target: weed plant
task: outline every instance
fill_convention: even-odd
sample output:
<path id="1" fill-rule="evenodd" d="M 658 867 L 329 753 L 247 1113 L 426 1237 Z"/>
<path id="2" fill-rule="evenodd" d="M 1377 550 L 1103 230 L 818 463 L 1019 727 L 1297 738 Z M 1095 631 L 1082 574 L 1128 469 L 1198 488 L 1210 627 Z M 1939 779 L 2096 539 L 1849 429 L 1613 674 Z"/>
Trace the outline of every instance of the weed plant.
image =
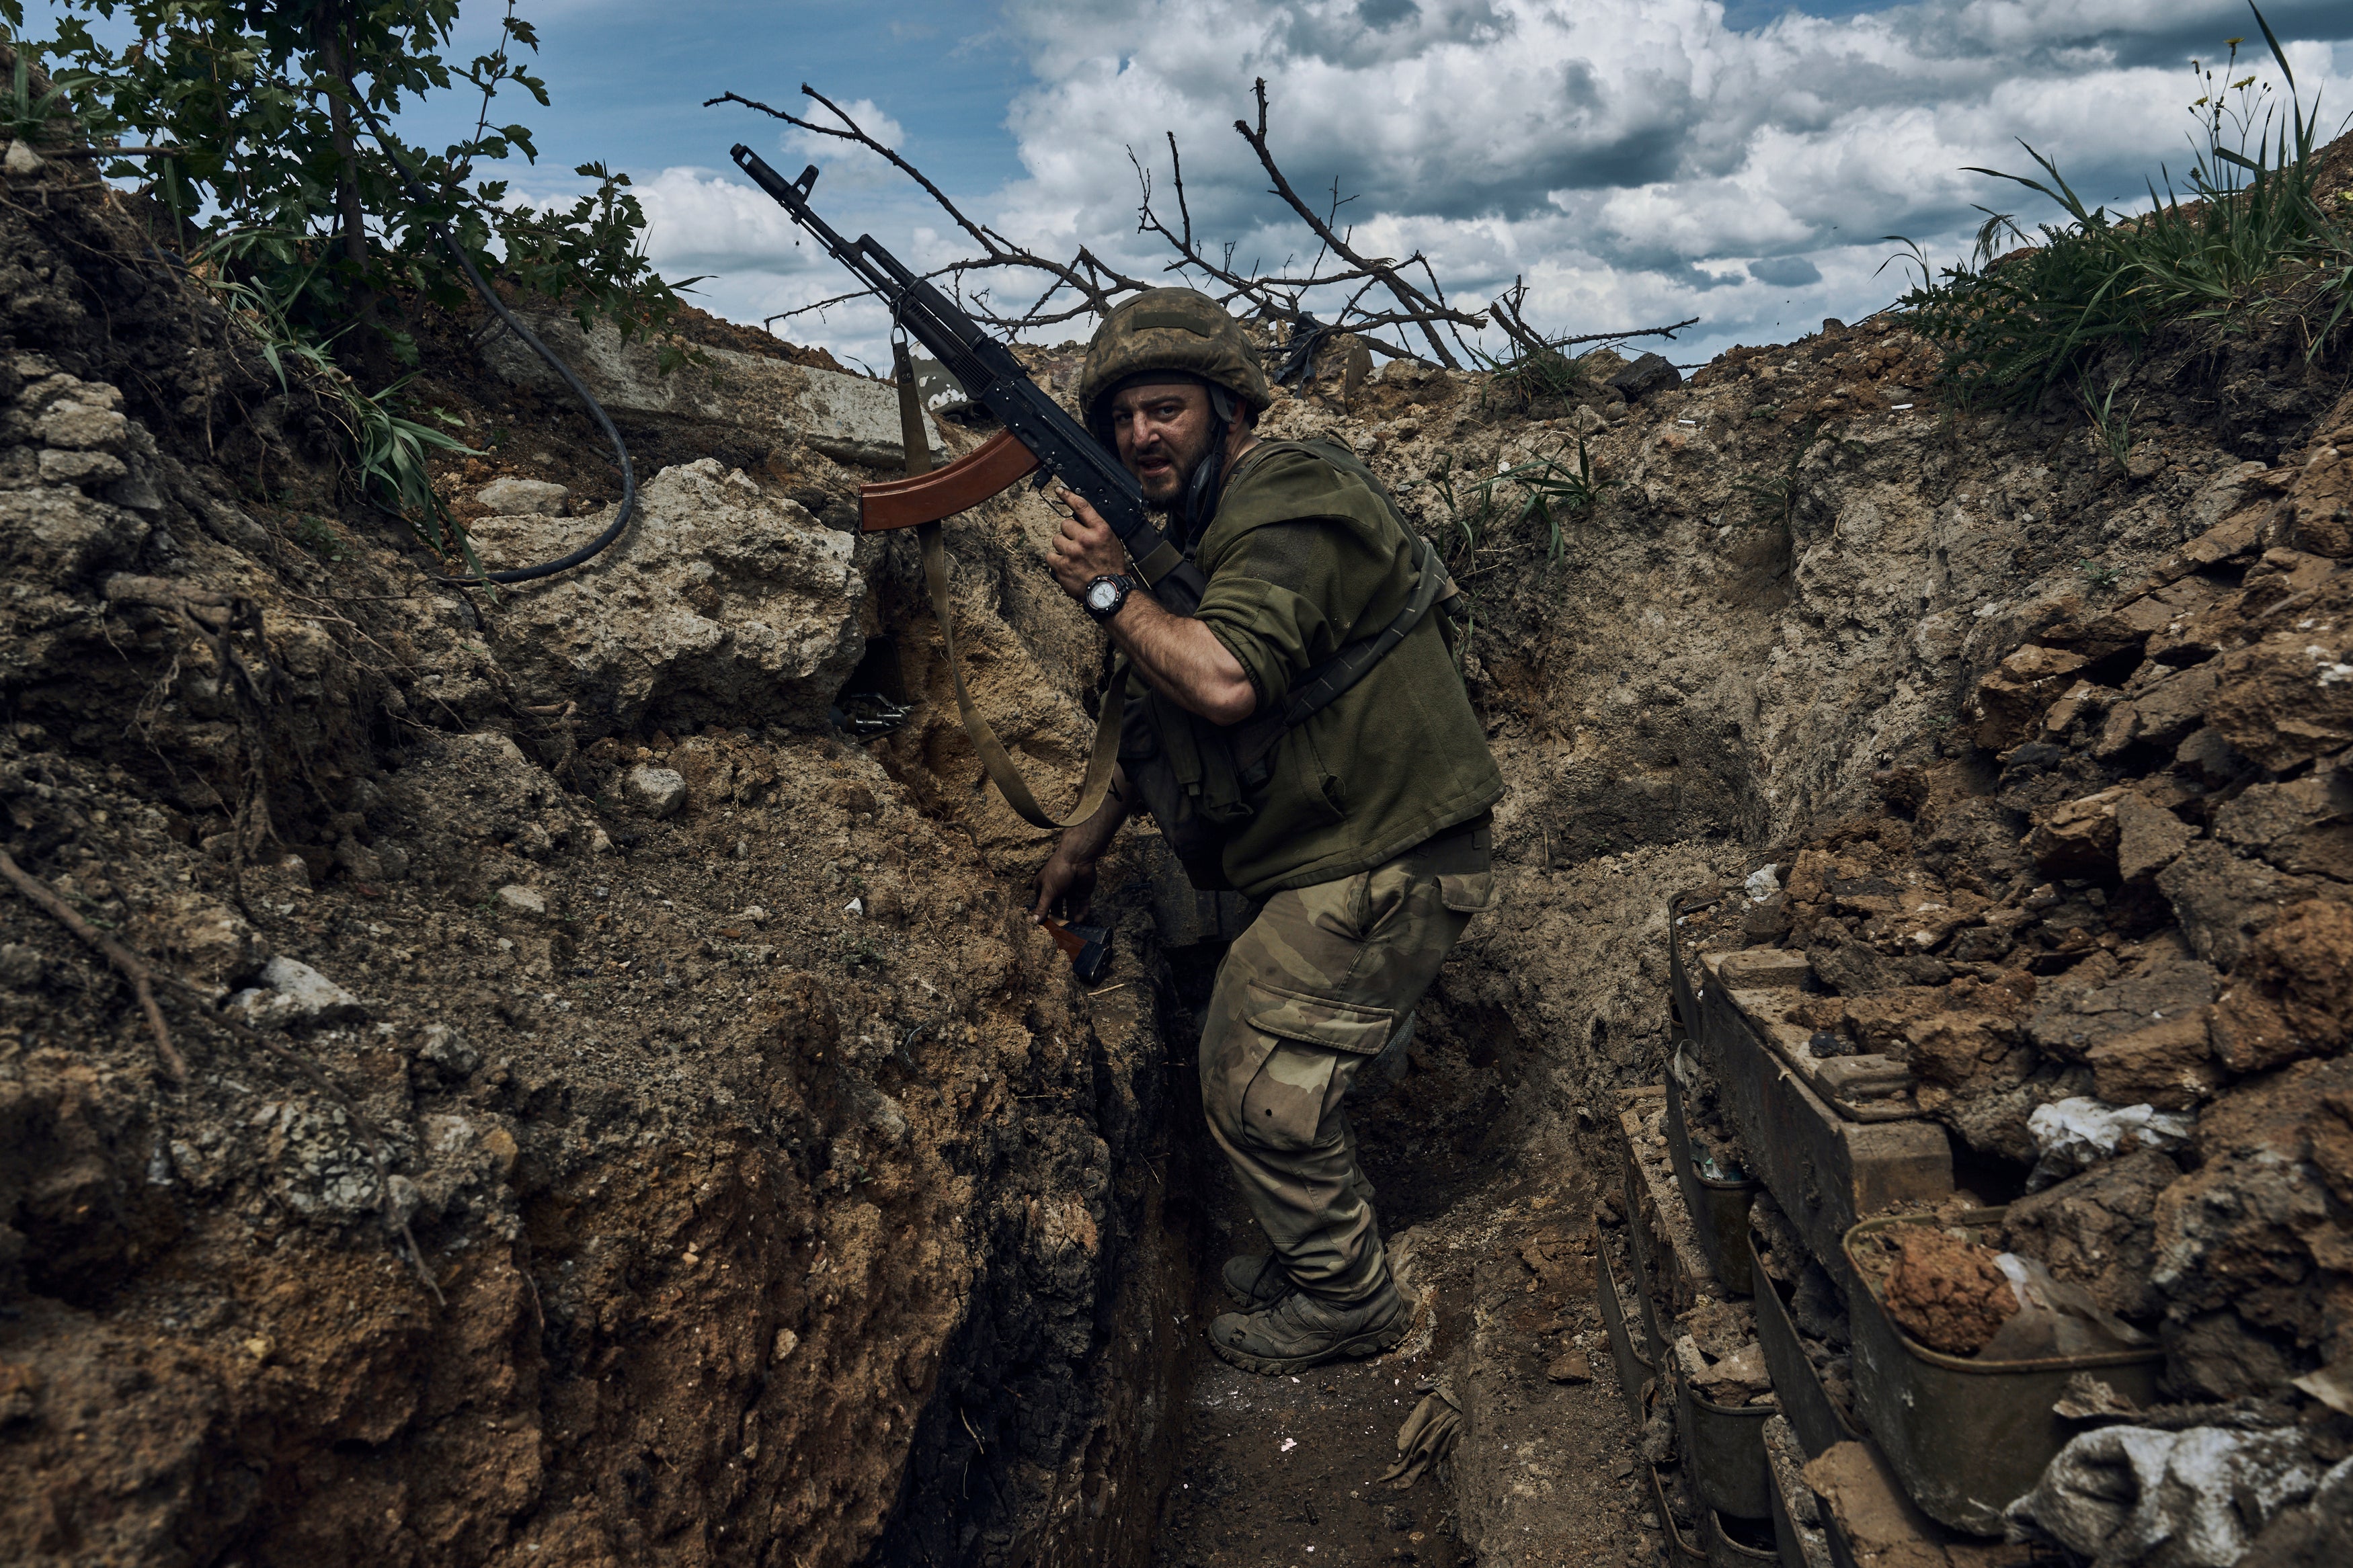
<path id="1" fill-rule="evenodd" d="M 1451 454 L 1445 454 L 1419 482 L 1430 486 L 1446 510 L 1449 527 L 1459 539 L 1461 552 L 1455 559 L 1467 565 L 1485 540 L 1496 528 L 1536 519 L 1546 527 L 1546 563 L 1557 563 L 1567 548 L 1566 521 L 1590 511 L 1604 489 L 1621 481 L 1599 478 L 1585 440 L 1579 437 L 1572 462 L 1565 447 L 1517 465 L 1501 464 L 1495 473 L 1471 479 L 1454 468 Z M 1520 491 L 1516 509 L 1498 500 L 1498 489 L 1508 484 Z"/>
<path id="2" fill-rule="evenodd" d="M 2279 42 L 2258 8 L 2254 16 L 2289 93 L 2284 104 L 2252 72 L 2239 76 L 2239 39 L 2221 70 L 2192 61 L 2203 93 L 2190 107 L 2199 125 L 2183 188 L 2149 186 L 2150 210 L 2130 217 L 2087 206 L 2051 158 L 2022 142 L 2044 178 L 1978 167 L 1971 171 L 2010 180 L 2058 204 L 2066 218 L 2030 235 L 2008 214 L 1989 212 L 1969 260 L 1933 275 L 1918 245 L 1896 236 L 1920 281 L 1900 300 L 1916 331 L 1945 347 L 1947 382 L 1966 405 L 2026 405 L 2080 375 L 2093 359 L 2115 348 L 2137 352 L 2162 324 L 2189 320 L 2228 328 L 2282 302 L 2325 312 L 2325 322 L 2307 340 L 2315 354 L 2353 305 L 2353 235 L 2316 189 L 2317 99 L 2307 113 Z M 2105 445 L 2113 450 L 2124 426 L 2111 424 L 2114 387 L 2093 412 Z"/>

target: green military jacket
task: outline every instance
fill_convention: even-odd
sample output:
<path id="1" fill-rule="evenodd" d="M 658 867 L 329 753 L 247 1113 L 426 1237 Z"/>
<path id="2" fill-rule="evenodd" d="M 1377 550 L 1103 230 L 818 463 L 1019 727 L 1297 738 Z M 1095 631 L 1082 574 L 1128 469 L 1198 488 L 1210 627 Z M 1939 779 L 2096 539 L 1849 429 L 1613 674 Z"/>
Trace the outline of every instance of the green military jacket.
<path id="1" fill-rule="evenodd" d="M 1500 798 L 1503 784 L 1433 612 L 1344 695 L 1280 738 L 1262 779 L 1244 787 L 1240 809 L 1227 813 L 1219 859 L 1226 884 L 1251 897 L 1342 878 L 1385 863 L 1446 829 L 1482 816 Z M 1227 483 L 1218 511 L 1192 553 L 1208 583 L 1196 615 L 1236 658 L 1256 689 L 1261 712 L 1285 699 L 1295 680 L 1348 642 L 1377 633 L 1403 610 L 1417 581 L 1413 541 L 1372 476 L 1352 455 L 1324 443 L 1265 442 L 1246 454 Z M 1219 728 L 1130 679 L 1130 715 L 1124 757 L 1140 742 L 1186 757 L 1209 751 Z"/>

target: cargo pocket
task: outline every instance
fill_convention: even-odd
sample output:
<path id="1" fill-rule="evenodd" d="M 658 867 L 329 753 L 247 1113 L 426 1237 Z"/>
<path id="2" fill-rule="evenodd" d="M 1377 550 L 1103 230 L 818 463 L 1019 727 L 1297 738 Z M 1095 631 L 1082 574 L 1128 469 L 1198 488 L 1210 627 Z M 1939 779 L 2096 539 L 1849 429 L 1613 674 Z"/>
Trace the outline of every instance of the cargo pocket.
<path id="1" fill-rule="evenodd" d="M 1245 982 L 1244 1015 L 1250 1026 L 1268 1036 L 1320 1046 L 1356 1055 L 1376 1055 L 1387 1042 L 1397 1023 L 1395 1010 L 1361 1005 L 1282 989 L 1257 980 Z"/>
<path id="2" fill-rule="evenodd" d="M 1472 913 L 1487 910 L 1492 900 L 1493 879 L 1492 870 L 1461 874 L 1441 874 L 1438 877 L 1441 904 L 1449 910 L 1462 913 Z"/>
<path id="3" fill-rule="evenodd" d="M 1238 1117 L 1243 1138 L 1253 1146 L 1278 1152 L 1301 1152 L 1316 1146 L 1335 1067 L 1340 1058 L 1333 1050 L 1277 1039 L 1244 1092 Z"/>

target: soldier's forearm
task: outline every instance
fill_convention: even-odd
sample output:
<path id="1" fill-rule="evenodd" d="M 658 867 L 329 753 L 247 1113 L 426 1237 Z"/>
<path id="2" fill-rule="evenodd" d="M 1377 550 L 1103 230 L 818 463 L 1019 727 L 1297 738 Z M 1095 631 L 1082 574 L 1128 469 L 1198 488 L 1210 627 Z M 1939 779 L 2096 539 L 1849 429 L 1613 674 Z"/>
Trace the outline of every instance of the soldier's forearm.
<path id="1" fill-rule="evenodd" d="M 1248 718 L 1257 708 L 1257 692 L 1234 654 L 1200 620 L 1172 615 L 1149 596 L 1134 593 L 1109 625 L 1112 637 L 1155 688 L 1189 710 L 1219 724 L 1233 724 Z"/>

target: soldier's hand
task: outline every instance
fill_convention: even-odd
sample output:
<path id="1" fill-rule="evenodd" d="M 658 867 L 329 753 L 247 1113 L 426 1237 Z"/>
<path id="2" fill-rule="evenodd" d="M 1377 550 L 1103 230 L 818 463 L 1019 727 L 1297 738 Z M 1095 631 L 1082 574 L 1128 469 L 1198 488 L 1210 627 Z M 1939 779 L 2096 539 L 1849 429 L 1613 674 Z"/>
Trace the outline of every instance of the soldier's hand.
<path id="1" fill-rule="evenodd" d="M 1064 921 L 1082 920 L 1090 905 L 1097 879 L 1096 863 L 1092 860 L 1081 861 L 1067 856 L 1059 846 L 1040 870 L 1039 880 L 1039 897 L 1032 912 L 1033 922 L 1041 921 L 1054 913 L 1058 900 L 1062 904 Z"/>
<path id="2" fill-rule="evenodd" d="M 1049 552 L 1050 568 L 1063 592 L 1076 599 L 1097 576 L 1124 574 L 1127 565 L 1125 551 L 1109 526 L 1084 499 L 1065 489 L 1058 492 L 1060 499 L 1072 509 L 1072 516 L 1063 521 Z"/>

